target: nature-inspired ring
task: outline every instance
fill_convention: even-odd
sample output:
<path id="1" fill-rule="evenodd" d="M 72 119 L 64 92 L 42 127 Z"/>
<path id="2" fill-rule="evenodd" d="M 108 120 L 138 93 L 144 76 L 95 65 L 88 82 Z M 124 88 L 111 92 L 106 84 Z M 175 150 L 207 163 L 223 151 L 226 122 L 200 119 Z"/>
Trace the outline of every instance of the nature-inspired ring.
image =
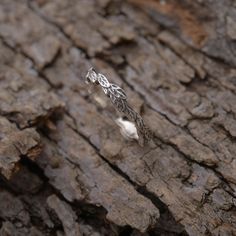
<path id="1" fill-rule="evenodd" d="M 90 68 L 87 73 L 86 78 L 87 83 L 90 83 L 101 86 L 104 92 L 110 99 L 112 103 L 118 111 L 123 113 L 126 117 L 135 123 L 139 137 L 142 137 L 142 145 L 146 143 L 151 140 L 153 136 L 151 131 L 150 130 L 145 124 L 141 116 L 130 107 L 127 101 L 127 97 L 124 90 L 117 85 L 109 82 L 107 78 L 102 74 L 101 73 L 97 73 L 93 68 Z"/>

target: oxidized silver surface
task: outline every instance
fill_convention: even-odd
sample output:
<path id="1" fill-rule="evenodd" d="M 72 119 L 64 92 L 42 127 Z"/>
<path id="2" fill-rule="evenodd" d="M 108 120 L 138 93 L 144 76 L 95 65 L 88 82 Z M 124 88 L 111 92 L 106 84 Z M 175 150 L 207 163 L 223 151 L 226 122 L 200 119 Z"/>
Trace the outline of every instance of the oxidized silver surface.
<path id="1" fill-rule="evenodd" d="M 135 122 L 136 127 L 139 135 L 143 138 L 143 142 L 146 143 L 150 140 L 152 139 L 152 134 L 150 130 L 145 124 L 141 116 L 131 108 L 127 102 L 127 97 L 124 90 L 117 85 L 115 84 L 110 83 L 106 77 L 102 74 L 98 73 L 92 68 L 90 68 L 87 73 L 86 77 L 86 81 L 89 83 L 96 84 L 101 86 L 104 92 L 110 99 L 113 104 L 117 110 L 125 114 L 131 121 Z"/>

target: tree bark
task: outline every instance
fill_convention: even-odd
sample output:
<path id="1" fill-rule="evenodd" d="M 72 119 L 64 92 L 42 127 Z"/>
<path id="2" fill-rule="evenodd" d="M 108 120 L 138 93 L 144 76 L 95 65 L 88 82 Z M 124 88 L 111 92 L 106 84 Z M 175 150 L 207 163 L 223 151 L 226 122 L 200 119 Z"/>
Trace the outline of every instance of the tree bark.
<path id="1" fill-rule="evenodd" d="M 233 0 L 198 1 L 116 0 L 67 1 L 25 0 L 13 1 L 1 0 L 0 5 L 0 152 L 0 236 L 47 235 L 67 236 L 86 235 L 127 235 L 138 236 L 145 235 L 236 235 L 236 77 L 236 5 Z M 86 71 L 92 66 L 126 91 L 129 104 L 141 114 L 147 125 L 154 134 L 153 143 L 142 147 L 135 141 L 125 140 L 114 120 L 119 116 L 108 99 L 101 93 L 90 93 L 85 82 Z"/>

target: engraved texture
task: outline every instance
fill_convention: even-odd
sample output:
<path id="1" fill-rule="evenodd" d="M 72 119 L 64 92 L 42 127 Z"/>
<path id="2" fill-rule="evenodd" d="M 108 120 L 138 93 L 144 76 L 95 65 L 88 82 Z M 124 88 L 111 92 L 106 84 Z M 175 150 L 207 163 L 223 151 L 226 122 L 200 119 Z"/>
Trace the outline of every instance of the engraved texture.
<path id="1" fill-rule="evenodd" d="M 115 84 L 109 83 L 108 79 L 103 75 L 99 73 L 95 73 L 97 72 L 92 68 L 90 68 L 86 76 L 86 81 L 95 84 L 100 84 L 104 92 L 110 99 L 116 109 L 126 115 L 128 119 L 135 123 L 138 133 L 139 136 L 142 140 L 142 145 L 146 143 L 151 140 L 153 135 L 152 134 L 151 130 L 146 126 L 141 116 L 135 111 L 130 107 L 127 101 L 127 97 L 124 90 L 117 85 Z"/>

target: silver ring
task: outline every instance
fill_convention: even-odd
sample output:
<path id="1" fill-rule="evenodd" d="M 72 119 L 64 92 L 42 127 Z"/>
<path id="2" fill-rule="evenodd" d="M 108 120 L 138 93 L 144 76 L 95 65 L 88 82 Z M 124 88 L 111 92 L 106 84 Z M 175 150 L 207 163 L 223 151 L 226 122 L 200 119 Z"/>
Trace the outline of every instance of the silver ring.
<path id="1" fill-rule="evenodd" d="M 96 84 L 101 86 L 104 92 L 110 99 L 112 103 L 118 111 L 124 113 L 127 118 L 134 122 L 136 126 L 139 136 L 143 138 L 143 144 L 144 144 L 151 140 L 153 136 L 151 131 L 150 130 L 145 124 L 141 116 L 130 107 L 127 101 L 127 97 L 125 91 L 117 85 L 109 82 L 107 78 L 102 74 L 101 73 L 97 73 L 93 68 L 90 68 L 87 73 L 86 77 L 86 81 L 89 83 Z"/>

